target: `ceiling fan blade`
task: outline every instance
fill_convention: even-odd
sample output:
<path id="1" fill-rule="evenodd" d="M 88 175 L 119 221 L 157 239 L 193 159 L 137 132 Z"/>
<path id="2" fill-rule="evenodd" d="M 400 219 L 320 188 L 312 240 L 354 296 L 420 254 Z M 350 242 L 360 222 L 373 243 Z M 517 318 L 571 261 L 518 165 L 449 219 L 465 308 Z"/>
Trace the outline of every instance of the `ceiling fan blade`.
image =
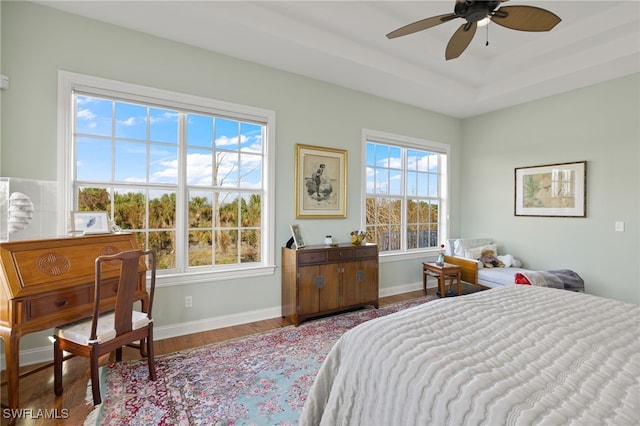
<path id="1" fill-rule="evenodd" d="M 410 34 L 430 28 L 451 20 L 457 17 L 454 13 L 449 13 L 447 14 L 439 15 L 417 21 L 397 29 L 387 34 L 386 37 L 390 39 Z"/>
<path id="2" fill-rule="evenodd" d="M 544 31 L 548 31 L 554 28 L 561 20 L 558 16 L 548 10 L 532 6 L 516 5 L 500 7 L 491 18 L 492 21 L 504 27 L 516 30 L 537 32 Z"/>
<path id="3" fill-rule="evenodd" d="M 477 27 L 477 22 L 467 23 L 461 25 L 451 38 L 446 48 L 445 56 L 446 60 L 454 59 L 460 56 L 469 45 L 475 34 Z"/>

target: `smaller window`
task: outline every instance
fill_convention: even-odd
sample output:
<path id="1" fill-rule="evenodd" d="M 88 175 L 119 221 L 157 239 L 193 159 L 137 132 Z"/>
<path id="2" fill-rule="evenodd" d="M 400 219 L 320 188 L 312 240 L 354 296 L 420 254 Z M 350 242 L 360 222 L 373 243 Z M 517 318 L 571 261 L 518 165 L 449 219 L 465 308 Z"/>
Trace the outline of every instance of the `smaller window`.
<path id="1" fill-rule="evenodd" d="M 440 144 L 400 136 L 365 130 L 363 136 L 365 163 L 365 220 L 367 240 L 378 243 L 380 253 L 404 253 L 429 249 L 439 246 L 447 235 L 447 157 L 448 147 Z"/>

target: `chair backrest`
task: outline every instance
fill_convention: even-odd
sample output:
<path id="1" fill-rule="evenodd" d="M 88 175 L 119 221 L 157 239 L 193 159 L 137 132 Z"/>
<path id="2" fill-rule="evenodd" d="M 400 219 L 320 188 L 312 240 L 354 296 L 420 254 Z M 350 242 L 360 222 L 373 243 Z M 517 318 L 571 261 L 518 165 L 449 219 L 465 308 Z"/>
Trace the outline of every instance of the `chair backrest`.
<path id="1" fill-rule="evenodd" d="M 132 316 L 135 294 L 138 284 L 141 260 L 148 258 L 148 269 L 151 273 L 149 301 L 146 314 L 151 320 L 151 312 L 155 288 L 156 272 L 156 250 L 129 250 L 110 255 L 98 256 L 95 261 L 95 297 L 94 314 L 91 333 L 91 338 L 96 339 L 98 319 L 100 312 L 100 293 L 103 281 L 103 264 L 107 262 L 111 264 L 120 264 L 120 271 L 114 311 L 114 323 L 117 336 L 132 330 Z"/>

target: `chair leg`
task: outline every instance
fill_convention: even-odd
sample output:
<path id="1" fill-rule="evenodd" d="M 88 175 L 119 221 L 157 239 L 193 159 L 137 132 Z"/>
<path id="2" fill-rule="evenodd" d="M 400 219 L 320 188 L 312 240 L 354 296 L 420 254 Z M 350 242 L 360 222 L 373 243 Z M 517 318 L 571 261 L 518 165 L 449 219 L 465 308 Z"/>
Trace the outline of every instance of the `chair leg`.
<path id="1" fill-rule="evenodd" d="M 140 342 L 139 347 L 140 354 L 143 358 L 148 356 L 147 349 L 146 339 L 142 339 Z"/>
<path id="2" fill-rule="evenodd" d="M 93 400 L 95 406 L 101 404 L 100 386 L 99 379 L 99 359 L 98 354 L 94 347 L 91 351 L 90 358 L 91 380 L 92 386 Z"/>
<path id="3" fill-rule="evenodd" d="M 120 348 L 116 349 L 115 352 L 115 358 L 118 363 L 122 361 L 122 352 L 123 350 L 121 346 Z"/>
<path id="4" fill-rule="evenodd" d="M 149 329 L 148 336 L 146 340 L 147 356 L 149 371 L 150 380 L 154 381 L 158 380 L 157 379 L 155 368 L 154 350 L 153 343 L 153 327 L 150 323 Z"/>
<path id="5" fill-rule="evenodd" d="M 56 396 L 60 396 L 63 392 L 62 381 L 62 373 L 63 353 L 61 349 L 57 337 L 55 337 L 53 346 L 54 350 L 54 392 Z"/>

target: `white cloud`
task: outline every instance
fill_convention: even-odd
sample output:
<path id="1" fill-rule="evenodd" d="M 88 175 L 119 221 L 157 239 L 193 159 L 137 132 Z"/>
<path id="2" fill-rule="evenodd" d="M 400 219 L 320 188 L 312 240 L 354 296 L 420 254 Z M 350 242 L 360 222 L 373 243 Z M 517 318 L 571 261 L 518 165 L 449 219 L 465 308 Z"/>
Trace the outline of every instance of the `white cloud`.
<path id="1" fill-rule="evenodd" d="M 136 120 L 135 117 L 131 117 L 125 120 L 120 120 L 119 119 L 118 124 L 125 126 L 132 126 L 136 124 Z"/>
<path id="2" fill-rule="evenodd" d="M 94 120 L 96 116 L 93 113 L 90 109 L 79 109 L 77 113 L 77 115 L 78 119 L 87 120 Z"/>
<path id="3" fill-rule="evenodd" d="M 215 142 L 217 147 L 233 146 L 237 146 L 238 142 L 238 137 L 232 137 L 230 138 L 226 136 L 222 136 L 215 140 Z"/>
<path id="4" fill-rule="evenodd" d="M 150 118 L 150 123 L 153 124 L 169 121 L 177 122 L 178 114 L 177 112 L 170 111 L 166 111 L 159 115 L 151 115 Z"/>

